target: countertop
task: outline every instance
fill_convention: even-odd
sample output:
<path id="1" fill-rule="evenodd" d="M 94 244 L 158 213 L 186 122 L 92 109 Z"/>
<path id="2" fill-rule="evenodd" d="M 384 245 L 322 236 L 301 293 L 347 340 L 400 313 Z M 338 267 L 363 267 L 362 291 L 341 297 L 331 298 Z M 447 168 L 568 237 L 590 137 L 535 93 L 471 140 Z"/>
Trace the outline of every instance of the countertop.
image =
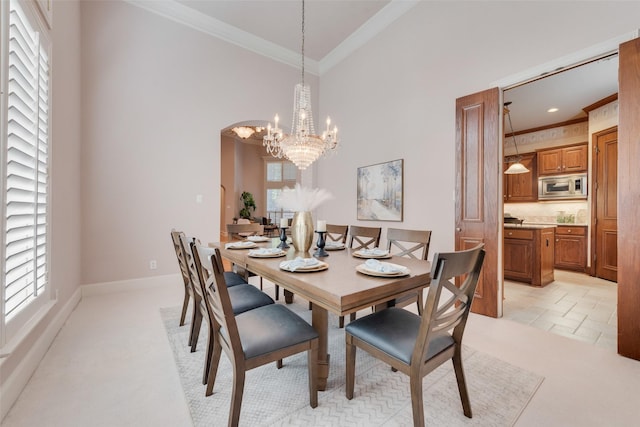
<path id="1" fill-rule="evenodd" d="M 515 229 L 539 229 L 556 228 L 557 224 L 524 224 L 520 225 L 516 224 L 504 224 L 504 228 Z M 563 224 L 561 225 L 565 225 L 567 224 Z"/>

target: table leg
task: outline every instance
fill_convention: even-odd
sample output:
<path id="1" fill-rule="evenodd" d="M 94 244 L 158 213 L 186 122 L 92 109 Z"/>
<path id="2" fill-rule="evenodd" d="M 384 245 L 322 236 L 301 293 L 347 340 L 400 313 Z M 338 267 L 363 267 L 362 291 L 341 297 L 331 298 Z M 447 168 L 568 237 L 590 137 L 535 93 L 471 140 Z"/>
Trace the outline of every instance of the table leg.
<path id="1" fill-rule="evenodd" d="M 285 302 L 286 304 L 290 304 L 293 302 L 293 298 L 294 294 L 290 291 L 286 289 L 285 288 L 283 294 L 284 292 Z"/>
<path id="2" fill-rule="evenodd" d="M 318 364 L 318 390 L 323 391 L 326 389 L 327 380 L 329 372 L 329 362 L 330 356 L 328 353 L 328 311 L 317 304 L 312 304 L 312 326 L 315 328 L 319 335 Z"/>

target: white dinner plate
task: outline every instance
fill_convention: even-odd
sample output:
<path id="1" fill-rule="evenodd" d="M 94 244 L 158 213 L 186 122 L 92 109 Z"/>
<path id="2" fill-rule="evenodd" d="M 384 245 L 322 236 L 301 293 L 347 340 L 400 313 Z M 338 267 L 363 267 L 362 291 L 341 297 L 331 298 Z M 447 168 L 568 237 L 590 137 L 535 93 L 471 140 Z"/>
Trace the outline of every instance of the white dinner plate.
<path id="1" fill-rule="evenodd" d="M 231 249 L 235 250 L 240 249 L 249 249 L 254 248 L 258 246 L 255 242 L 245 241 L 241 241 L 243 242 L 238 242 L 232 243 L 225 245 L 225 249 Z"/>
<path id="2" fill-rule="evenodd" d="M 265 252 L 263 253 L 255 251 L 250 251 L 248 254 L 249 257 L 260 258 L 274 258 L 281 257 L 286 255 L 286 252 L 281 250 L 282 251 L 276 252 Z"/>
<path id="3" fill-rule="evenodd" d="M 328 269 L 328 264 L 324 262 L 320 261 L 318 263 L 312 266 L 300 267 L 299 267 L 294 270 L 289 269 L 285 267 L 280 266 L 281 269 L 285 271 L 294 272 L 298 272 L 302 273 L 309 272 L 313 272 L 322 271 Z"/>
<path id="4" fill-rule="evenodd" d="M 401 270 L 394 272 L 383 272 L 375 270 L 369 269 L 365 264 L 361 264 L 356 266 L 356 270 L 361 273 L 372 276 L 379 277 L 398 277 L 405 276 L 410 274 L 410 270 L 406 267 L 395 264 L 390 264 Z"/>
<path id="5" fill-rule="evenodd" d="M 248 241 L 255 242 L 266 242 L 270 240 L 268 237 L 264 236 L 249 236 L 245 239 Z"/>
<path id="6" fill-rule="evenodd" d="M 353 252 L 352 255 L 359 258 L 368 259 L 388 259 L 393 257 L 390 253 L 382 254 L 378 255 L 374 254 L 363 253 L 359 250 Z"/>
<path id="7" fill-rule="evenodd" d="M 330 244 L 326 243 L 324 249 L 327 251 L 332 251 L 343 250 L 346 248 L 344 244 L 340 243 L 341 244 Z"/>

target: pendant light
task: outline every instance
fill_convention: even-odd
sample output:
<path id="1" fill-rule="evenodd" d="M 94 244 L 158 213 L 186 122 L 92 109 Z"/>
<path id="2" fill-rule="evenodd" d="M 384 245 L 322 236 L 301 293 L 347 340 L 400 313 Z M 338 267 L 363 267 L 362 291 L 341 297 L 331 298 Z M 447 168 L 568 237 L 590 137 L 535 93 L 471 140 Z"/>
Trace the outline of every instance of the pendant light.
<path id="1" fill-rule="evenodd" d="M 515 133 L 513 129 L 509 108 L 508 107 L 512 102 L 504 102 L 504 113 L 507 116 L 513 141 L 515 147 L 516 153 L 515 162 L 510 165 L 504 174 L 517 174 L 528 173 L 529 171 L 521 162 L 520 164 L 521 157 L 518 152 L 517 144 L 516 142 Z"/>

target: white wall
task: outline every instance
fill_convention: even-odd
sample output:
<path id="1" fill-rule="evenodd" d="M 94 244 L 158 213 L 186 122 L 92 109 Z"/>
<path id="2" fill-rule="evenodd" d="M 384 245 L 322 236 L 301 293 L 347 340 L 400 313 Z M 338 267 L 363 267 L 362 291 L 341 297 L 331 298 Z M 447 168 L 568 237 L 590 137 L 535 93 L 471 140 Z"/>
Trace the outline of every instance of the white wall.
<path id="1" fill-rule="evenodd" d="M 129 4 L 117 1 L 82 2 L 82 41 L 84 141 L 82 156 L 83 170 L 82 279 L 85 284 L 179 272 L 168 233 L 174 227 L 201 238 L 204 242 L 219 240 L 220 130 L 243 119 L 268 120 L 278 111 L 282 117 L 291 117 L 293 89 L 300 71 L 229 44 Z M 157 260 L 158 270 L 150 271 L 148 265 L 151 259 Z M 203 194 L 203 204 L 196 204 L 196 194 Z M 308 77 L 310 84 L 317 86 L 317 78 Z"/>
<path id="2" fill-rule="evenodd" d="M 336 157 L 318 162 L 318 185 L 333 192 L 337 199 L 320 209 L 318 214 L 331 222 L 356 223 L 356 167 L 404 158 L 405 197 L 403 222 L 366 222 L 361 224 L 387 227 L 426 228 L 433 230 L 431 252 L 454 249 L 454 207 L 455 101 L 458 97 L 490 88 L 493 82 L 589 47 L 633 30 L 639 26 L 640 3 L 622 2 L 421 2 L 381 34 L 321 77 L 320 118 L 328 114 L 341 126 L 342 148 Z"/>

